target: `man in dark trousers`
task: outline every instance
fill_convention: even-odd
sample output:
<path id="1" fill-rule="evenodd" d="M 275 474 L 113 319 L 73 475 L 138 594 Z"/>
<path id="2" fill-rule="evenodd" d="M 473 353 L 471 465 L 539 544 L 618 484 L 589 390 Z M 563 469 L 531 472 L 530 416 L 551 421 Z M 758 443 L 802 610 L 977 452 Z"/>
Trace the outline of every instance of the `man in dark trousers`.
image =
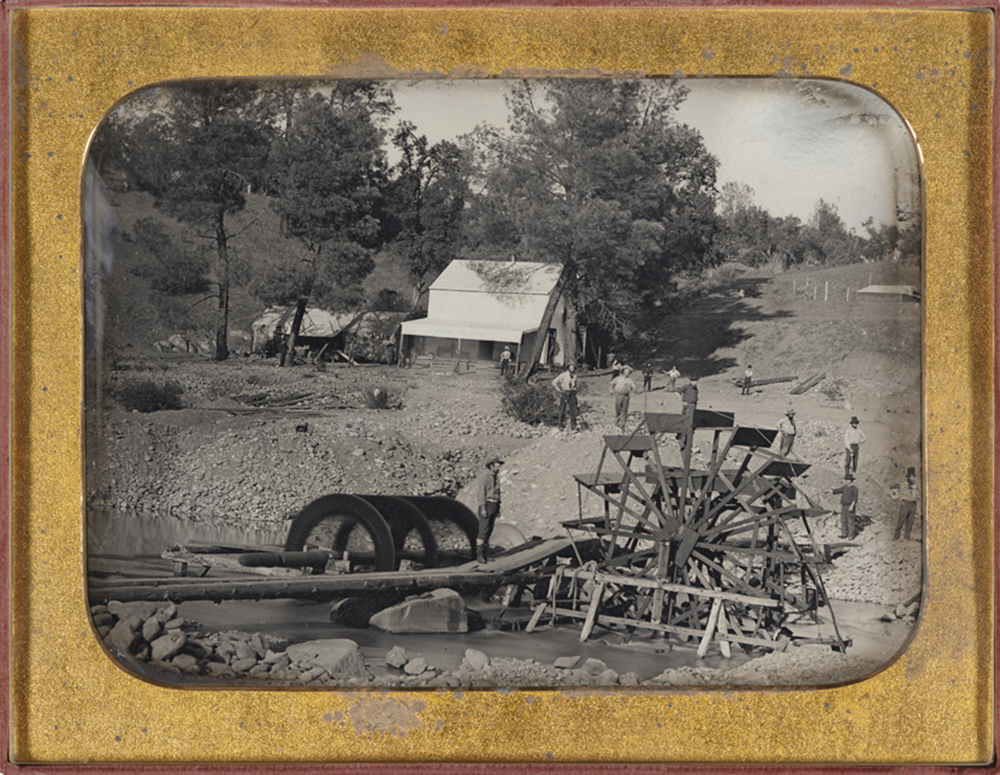
<path id="1" fill-rule="evenodd" d="M 920 486 L 916 476 L 915 468 L 911 467 L 907 469 L 905 482 L 892 489 L 893 496 L 899 498 L 899 506 L 893 539 L 898 541 L 905 528 L 904 540 L 910 540 L 913 524 L 917 513 L 920 500 Z"/>
<path id="2" fill-rule="evenodd" d="M 845 457 L 845 474 L 852 473 L 856 474 L 858 465 L 859 449 L 860 445 L 866 441 L 866 435 L 860 430 L 858 417 L 852 416 L 850 420 L 850 425 L 845 431 L 844 435 Z"/>
<path id="3" fill-rule="evenodd" d="M 476 490 L 478 502 L 478 508 L 479 530 L 477 538 L 477 561 L 483 563 L 488 562 L 488 550 L 489 540 L 500 511 L 501 495 L 498 475 L 504 460 L 498 456 L 494 456 L 487 461 L 485 469 L 480 475 L 476 483 Z"/>
<path id="4" fill-rule="evenodd" d="M 682 415 L 687 425 L 686 431 L 682 433 L 677 433 L 677 438 L 680 443 L 680 448 L 683 453 L 687 446 L 688 437 L 693 433 L 693 419 L 698 400 L 698 379 L 695 377 L 691 377 L 688 383 L 683 389 L 679 391 L 682 403 Z"/>
<path id="5" fill-rule="evenodd" d="M 500 356 L 501 376 L 506 376 L 510 370 L 511 365 L 512 353 L 509 346 L 506 345 Z"/>
<path id="6" fill-rule="evenodd" d="M 750 395 L 752 386 L 753 372 L 752 365 L 748 364 L 744 372 L 743 377 L 742 388 L 741 395 Z"/>
<path id="7" fill-rule="evenodd" d="M 840 538 L 850 540 L 856 537 L 856 513 L 859 494 L 858 489 L 854 482 L 854 476 L 847 473 L 842 487 L 832 490 L 833 494 L 840 494 L 841 514 L 841 525 Z"/>
<path id="8" fill-rule="evenodd" d="M 779 432 L 779 454 L 785 458 L 791 453 L 794 443 L 797 430 L 795 419 L 795 409 L 789 408 L 786 412 L 785 418 L 779 421 L 777 428 Z"/>
<path id="9" fill-rule="evenodd" d="M 652 387 L 652 379 L 654 372 L 653 364 L 647 362 L 642 369 L 643 379 L 643 391 L 651 391 Z"/>
<path id="10" fill-rule="evenodd" d="M 577 427 L 578 406 L 577 399 L 577 383 L 576 368 L 574 364 L 569 364 L 564 371 L 553 380 L 551 384 L 559 395 L 559 427 L 562 428 L 568 412 L 571 431 L 576 431 Z"/>

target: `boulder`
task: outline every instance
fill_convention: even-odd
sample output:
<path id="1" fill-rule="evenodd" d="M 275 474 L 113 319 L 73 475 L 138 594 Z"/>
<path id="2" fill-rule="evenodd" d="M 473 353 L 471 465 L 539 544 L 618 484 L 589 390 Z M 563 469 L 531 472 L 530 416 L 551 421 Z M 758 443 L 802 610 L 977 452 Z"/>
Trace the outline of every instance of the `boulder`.
<path id="1" fill-rule="evenodd" d="M 337 601 L 331 608 L 329 617 L 331 622 L 347 627 L 356 628 L 368 628 L 371 617 L 399 600 L 399 596 L 378 596 L 350 597 Z"/>
<path id="2" fill-rule="evenodd" d="M 588 658 L 582 667 L 592 675 L 599 675 L 609 668 L 602 660 L 594 658 Z"/>
<path id="3" fill-rule="evenodd" d="M 384 631 L 392 633 L 463 633 L 469 630 L 465 602 L 459 594 L 449 589 L 440 589 L 428 594 L 387 608 L 373 615 L 369 621 L 370 625 Z"/>
<path id="4" fill-rule="evenodd" d="M 415 676 L 425 672 L 428 666 L 425 658 L 421 657 L 416 658 L 411 660 L 405 665 L 404 670 L 407 674 Z"/>
<path id="5" fill-rule="evenodd" d="M 481 671 L 490 665 L 490 658 L 483 652 L 476 649 L 468 648 L 465 652 L 465 660 L 472 671 Z"/>
<path id="6" fill-rule="evenodd" d="M 154 616 L 145 620 L 142 626 L 142 637 L 148 642 L 152 643 L 160 633 L 162 629 L 162 623 Z"/>
<path id="7" fill-rule="evenodd" d="M 128 618 L 122 619 L 112 628 L 106 639 L 108 647 L 121 653 L 130 653 L 141 640 L 140 628 L 143 620 L 136 615 Z"/>
<path id="8" fill-rule="evenodd" d="M 151 642 L 151 654 L 153 660 L 165 661 L 179 654 L 184 648 L 187 642 L 186 634 L 180 632 L 174 632 L 158 638 Z"/>
<path id="9" fill-rule="evenodd" d="M 387 654 L 385 658 L 385 663 L 389 666 L 398 668 L 402 668 L 409 660 L 408 656 L 403 648 L 397 645 L 392 648 Z"/>
<path id="10" fill-rule="evenodd" d="M 348 639 L 330 639 L 310 641 L 288 646 L 285 654 L 293 660 L 302 664 L 322 667 L 336 679 L 346 679 L 354 677 L 367 679 L 369 675 L 365 665 L 362 653 L 357 643 Z"/>
<path id="11" fill-rule="evenodd" d="M 570 669 L 576 666 L 580 659 L 580 655 L 576 656 L 566 656 L 557 658 L 554 663 L 554 667 L 562 669 Z"/>
<path id="12" fill-rule="evenodd" d="M 254 657 L 248 657 L 246 658 L 238 659 L 232 662 L 231 667 L 234 672 L 241 673 L 247 672 L 257 665 L 259 661 Z"/>
<path id="13" fill-rule="evenodd" d="M 184 653 L 175 655 L 171 663 L 180 670 L 184 671 L 190 668 L 197 666 L 198 661 L 195 657 Z"/>

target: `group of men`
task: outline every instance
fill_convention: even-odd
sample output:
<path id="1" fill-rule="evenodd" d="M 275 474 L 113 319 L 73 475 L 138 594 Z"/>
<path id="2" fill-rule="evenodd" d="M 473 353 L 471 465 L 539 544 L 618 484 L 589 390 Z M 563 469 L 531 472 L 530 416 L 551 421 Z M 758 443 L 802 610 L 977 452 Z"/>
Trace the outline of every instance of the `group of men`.
<path id="1" fill-rule="evenodd" d="M 633 370 L 631 366 L 621 363 L 615 358 L 612 364 L 612 378 L 608 391 L 614 396 L 615 422 L 620 429 L 624 430 L 627 424 L 631 395 L 635 392 L 641 392 L 632 378 Z M 576 365 L 571 364 L 550 383 L 559 396 L 559 412 L 558 425 L 562 428 L 568 416 L 571 431 L 577 431 L 579 411 L 577 399 L 577 380 Z M 693 404 L 697 402 L 697 380 L 692 378 L 693 388 L 687 386 L 681 396 L 687 412 L 689 401 L 693 411 Z M 647 391 L 651 390 L 653 370 L 648 364 L 643 370 L 643 390 Z M 673 392 L 680 373 L 673 367 L 666 374 L 668 379 L 667 390 Z M 692 399 L 691 392 L 692 388 L 694 392 Z"/>
<path id="2" fill-rule="evenodd" d="M 856 480 L 860 447 L 867 439 L 861 428 L 858 416 L 852 416 L 843 436 L 844 452 L 844 481 L 842 486 L 832 490 L 832 494 L 840 494 L 841 516 L 840 538 L 850 540 L 857 536 L 856 518 L 859 496 Z M 909 467 L 904 482 L 893 487 L 890 492 L 893 498 L 899 500 L 893 540 L 899 540 L 901 536 L 906 540 L 910 540 L 920 498 L 919 488 L 915 468 Z M 794 408 L 789 408 L 784 418 L 778 423 L 779 439 L 779 454 L 787 457 L 792 451 L 797 431 Z"/>

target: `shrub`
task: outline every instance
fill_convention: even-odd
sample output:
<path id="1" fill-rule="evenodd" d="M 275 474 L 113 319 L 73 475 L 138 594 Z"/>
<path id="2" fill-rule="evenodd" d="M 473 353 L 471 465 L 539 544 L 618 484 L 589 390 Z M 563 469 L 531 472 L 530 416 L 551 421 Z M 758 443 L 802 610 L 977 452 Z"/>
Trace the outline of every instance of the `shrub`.
<path id="1" fill-rule="evenodd" d="M 532 385 L 516 380 L 502 380 L 502 407 L 507 414 L 522 422 L 532 425 L 542 424 L 551 425 L 556 425 L 558 421 L 558 403 L 555 393 L 546 386 Z"/>
<path id="2" fill-rule="evenodd" d="M 366 408 L 375 410 L 386 409 L 398 409 L 402 407 L 402 403 L 400 399 L 391 393 L 387 388 L 380 386 L 370 386 L 362 389 L 362 401 Z"/>
<path id="3" fill-rule="evenodd" d="M 159 383 L 152 380 L 136 380 L 124 383 L 112 392 L 114 397 L 121 406 L 127 410 L 148 413 L 161 410 L 174 410 L 184 408 L 180 398 L 184 390 L 178 382 L 169 381 L 165 383 Z"/>

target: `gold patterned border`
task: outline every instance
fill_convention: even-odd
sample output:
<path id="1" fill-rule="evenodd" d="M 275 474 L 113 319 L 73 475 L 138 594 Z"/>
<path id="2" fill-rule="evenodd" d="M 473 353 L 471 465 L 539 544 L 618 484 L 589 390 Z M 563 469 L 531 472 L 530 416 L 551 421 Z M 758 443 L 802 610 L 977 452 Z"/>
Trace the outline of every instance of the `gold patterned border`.
<path id="1" fill-rule="evenodd" d="M 649 9 L 505 10 L 335 10 L 331 9 L 40 7 L 11 10 L 13 253 L 12 285 L 11 756 L 15 762 L 434 761 L 976 763 L 990 759 L 993 733 L 993 440 L 992 155 L 994 20 L 992 10 Z M 170 80 L 207 78 L 461 76 L 581 73 L 597 74 L 810 76 L 841 79 L 874 89 L 911 124 L 924 158 L 926 254 L 924 408 L 928 569 L 923 617 L 908 649 L 888 669 L 858 684 L 813 690 L 344 692 L 170 689 L 139 681 L 110 661 L 91 632 L 84 596 L 81 448 L 82 336 L 80 185 L 88 139 L 107 111 L 135 89 Z"/>

